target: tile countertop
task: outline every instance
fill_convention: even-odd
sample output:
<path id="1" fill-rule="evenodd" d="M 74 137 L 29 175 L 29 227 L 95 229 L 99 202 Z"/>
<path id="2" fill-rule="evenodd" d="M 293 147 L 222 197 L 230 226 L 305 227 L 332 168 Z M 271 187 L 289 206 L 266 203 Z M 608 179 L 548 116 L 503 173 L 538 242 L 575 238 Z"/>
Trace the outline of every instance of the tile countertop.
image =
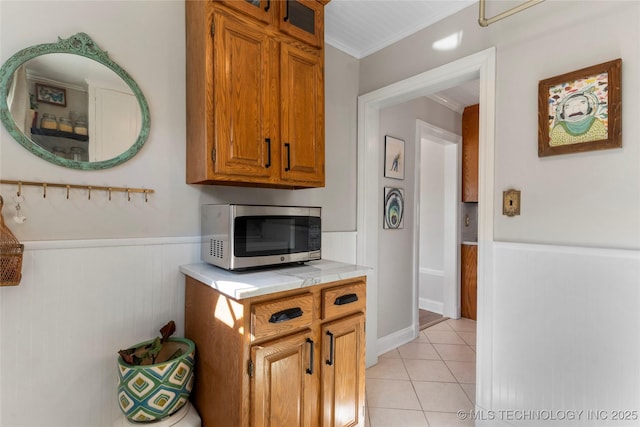
<path id="1" fill-rule="evenodd" d="M 181 272 L 215 289 L 224 294 L 237 300 L 321 284 L 363 276 L 370 268 L 356 265 L 327 260 L 320 260 L 301 264 L 296 264 L 285 266 L 278 266 L 254 270 L 234 271 L 228 271 L 204 262 L 184 265 L 179 266 Z"/>

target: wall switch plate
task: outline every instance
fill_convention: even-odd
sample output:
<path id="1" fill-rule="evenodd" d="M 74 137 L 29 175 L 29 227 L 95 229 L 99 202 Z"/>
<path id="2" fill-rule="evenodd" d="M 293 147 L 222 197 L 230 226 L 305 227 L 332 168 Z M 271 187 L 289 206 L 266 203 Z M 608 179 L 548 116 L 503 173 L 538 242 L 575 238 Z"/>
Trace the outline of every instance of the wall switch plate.
<path id="1" fill-rule="evenodd" d="M 509 216 L 513 216 L 520 215 L 521 190 L 510 189 L 503 191 L 503 215 Z"/>

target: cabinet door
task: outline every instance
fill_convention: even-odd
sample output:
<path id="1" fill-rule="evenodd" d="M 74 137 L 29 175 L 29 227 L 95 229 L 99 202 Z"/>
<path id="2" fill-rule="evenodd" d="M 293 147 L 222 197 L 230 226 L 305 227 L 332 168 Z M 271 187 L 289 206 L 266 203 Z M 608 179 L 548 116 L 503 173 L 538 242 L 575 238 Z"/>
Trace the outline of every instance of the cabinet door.
<path id="1" fill-rule="evenodd" d="M 323 26 L 324 20 L 324 5 L 315 0 L 286 0 L 277 2 L 280 6 L 280 10 L 279 27 L 282 32 L 299 39 L 316 47 L 322 47 L 324 38 L 324 30 Z"/>
<path id="2" fill-rule="evenodd" d="M 271 56 L 276 52 L 275 43 L 265 32 L 263 28 L 247 19 L 242 20 L 223 14 L 215 14 L 214 19 L 214 57 L 213 68 L 214 80 L 215 138 L 215 158 L 214 169 L 216 174 L 235 177 L 244 176 L 245 182 L 268 182 L 271 177 L 277 177 L 277 167 L 272 166 L 272 161 L 277 159 L 274 119 L 273 114 L 276 102 L 273 98 L 277 95 L 272 89 L 275 85 L 276 72 Z"/>
<path id="3" fill-rule="evenodd" d="M 321 427 L 328 427 L 364 426 L 365 361 L 364 312 L 356 315 L 324 325 L 322 329 L 322 417 Z"/>
<path id="4" fill-rule="evenodd" d="M 464 108 L 462 121 L 462 202 L 478 202 L 478 161 L 479 139 L 479 105 L 475 105 Z"/>
<path id="5" fill-rule="evenodd" d="M 310 186 L 324 186 L 324 82 L 322 66 L 322 58 L 318 55 L 318 51 L 306 51 L 287 43 L 281 42 L 281 89 L 282 111 L 281 118 L 282 160 L 281 176 L 284 181 Z"/>
<path id="6" fill-rule="evenodd" d="M 477 320 L 477 245 L 461 245 L 461 317 Z"/>
<path id="7" fill-rule="evenodd" d="M 276 15 L 276 11 L 272 4 L 275 0 L 222 0 L 222 3 L 234 9 L 242 12 L 254 17 L 255 18 L 267 23 L 273 23 Z"/>
<path id="8" fill-rule="evenodd" d="M 251 347 L 251 359 L 254 366 L 254 372 L 251 381 L 251 427 L 306 427 L 316 425 L 317 421 L 318 387 L 318 377 L 315 366 L 314 357 L 315 350 L 311 332 L 307 331 L 261 345 L 255 345 Z"/>

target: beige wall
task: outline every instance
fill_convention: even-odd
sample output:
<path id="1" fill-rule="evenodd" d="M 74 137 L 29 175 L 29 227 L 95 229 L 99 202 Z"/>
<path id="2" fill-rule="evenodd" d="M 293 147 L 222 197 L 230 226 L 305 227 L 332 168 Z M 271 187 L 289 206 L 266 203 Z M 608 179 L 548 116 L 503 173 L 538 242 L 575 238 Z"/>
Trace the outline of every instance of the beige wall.
<path id="1" fill-rule="evenodd" d="M 326 188 L 306 190 L 271 190 L 231 187 L 185 185 L 185 78 L 184 3 L 180 1 L 64 1 L 4 1 L 0 3 L 0 62 L 4 62 L 16 52 L 30 45 L 55 42 L 59 36 L 65 38 L 81 31 L 85 32 L 136 80 L 147 98 L 151 116 L 151 129 L 148 141 L 133 159 L 112 169 L 97 171 L 79 171 L 65 168 L 43 161 L 16 143 L 4 128 L 0 129 L 0 177 L 5 179 L 55 182 L 102 186 L 150 188 L 156 190 L 146 204 L 141 196 L 128 201 L 125 193 L 114 194 L 110 203 L 106 193 L 93 192 L 90 202 L 85 192 L 72 192 L 68 201 L 64 189 L 49 189 L 45 200 L 39 188 L 25 187 L 22 213 L 29 219 L 21 225 L 11 222 L 13 206 L 8 206 L 2 213 L 15 234 L 21 241 L 100 239 L 170 236 L 197 236 L 201 233 L 199 208 L 202 203 L 247 203 L 310 205 L 323 207 L 323 231 L 355 231 L 356 145 L 356 123 L 358 76 L 358 60 L 327 46 L 325 70 L 326 88 Z M 17 188 L 10 186 L 1 186 L 2 194 L 12 194 Z"/>
<path id="2" fill-rule="evenodd" d="M 496 129 L 495 152 L 495 238 L 500 240 L 630 248 L 640 248 L 640 177 L 637 167 L 640 157 L 640 130 L 636 118 L 640 112 L 636 96 L 640 83 L 634 78 L 640 65 L 637 45 L 640 15 L 638 2 L 581 2 L 547 1 L 487 28 L 480 28 L 477 23 L 477 7 L 473 6 L 360 61 L 360 94 L 368 92 L 493 46 L 497 48 Z M 540 80 L 616 58 L 623 58 L 623 149 L 558 156 L 541 159 L 537 157 L 537 85 Z M 501 216 L 502 191 L 511 186 L 522 190 L 522 216 L 515 218 Z M 433 51 L 432 42 L 455 32 L 462 32 L 462 44 L 458 49 L 448 52 Z M 492 9 L 487 9 L 487 17 L 508 6 L 499 2 L 490 2 Z"/>

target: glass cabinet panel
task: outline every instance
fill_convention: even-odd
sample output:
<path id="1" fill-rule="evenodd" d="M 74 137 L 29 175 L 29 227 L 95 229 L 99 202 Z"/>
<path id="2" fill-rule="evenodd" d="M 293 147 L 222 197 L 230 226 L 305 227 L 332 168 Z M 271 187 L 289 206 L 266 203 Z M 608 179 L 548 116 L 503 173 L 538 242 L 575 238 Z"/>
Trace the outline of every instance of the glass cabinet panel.
<path id="1" fill-rule="evenodd" d="M 297 1 L 288 1 L 287 17 L 289 22 L 293 25 L 313 35 L 315 34 L 315 11 L 312 9 Z"/>
<path id="2" fill-rule="evenodd" d="M 269 23 L 274 22 L 275 10 L 272 6 L 272 3 L 276 0 L 222 0 L 226 5 L 252 16 L 264 22 Z"/>
<path id="3" fill-rule="evenodd" d="M 321 47 L 324 36 L 323 25 L 323 4 L 315 0 L 287 0 L 280 3 L 281 11 L 281 17 L 279 25 L 281 31 L 317 47 Z"/>

